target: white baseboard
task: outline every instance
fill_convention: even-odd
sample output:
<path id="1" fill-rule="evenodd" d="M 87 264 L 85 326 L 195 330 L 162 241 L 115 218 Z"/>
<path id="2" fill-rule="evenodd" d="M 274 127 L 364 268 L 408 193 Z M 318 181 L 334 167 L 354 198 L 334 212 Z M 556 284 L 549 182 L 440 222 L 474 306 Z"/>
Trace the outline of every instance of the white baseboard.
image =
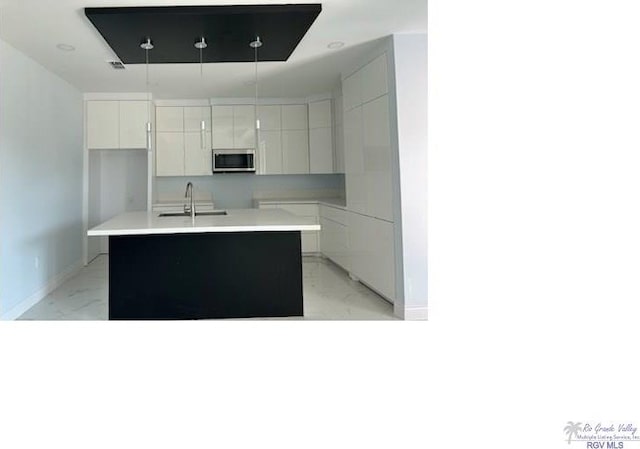
<path id="1" fill-rule="evenodd" d="M 411 321 L 428 320 L 428 307 L 409 307 L 401 310 L 402 316 L 400 317 L 404 320 Z"/>
<path id="2" fill-rule="evenodd" d="M 61 273 L 53 277 L 39 290 L 27 298 L 17 304 L 11 309 L 0 315 L 0 320 L 8 321 L 9 320 L 15 320 L 49 294 L 69 279 L 77 274 L 82 267 L 82 261 L 79 260 L 68 267 Z"/>

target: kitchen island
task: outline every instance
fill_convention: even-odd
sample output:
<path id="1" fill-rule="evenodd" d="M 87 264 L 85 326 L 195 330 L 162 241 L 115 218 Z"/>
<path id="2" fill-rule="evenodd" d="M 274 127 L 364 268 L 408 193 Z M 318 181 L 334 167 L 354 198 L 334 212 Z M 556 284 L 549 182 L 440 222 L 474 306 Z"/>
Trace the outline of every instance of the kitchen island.
<path id="1" fill-rule="evenodd" d="M 303 316 L 301 243 L 300 232 L 320 230 L 320 226 L 307 218 L 296 216 L 279 209 L 241 209 L 226 211 L 227 215 L 176 216 L 162 217 L 156 212 L 133 212 L 122 214 L 89 230 L 88 236 L 109 236 L 109 319 L 199 319 Z"/>

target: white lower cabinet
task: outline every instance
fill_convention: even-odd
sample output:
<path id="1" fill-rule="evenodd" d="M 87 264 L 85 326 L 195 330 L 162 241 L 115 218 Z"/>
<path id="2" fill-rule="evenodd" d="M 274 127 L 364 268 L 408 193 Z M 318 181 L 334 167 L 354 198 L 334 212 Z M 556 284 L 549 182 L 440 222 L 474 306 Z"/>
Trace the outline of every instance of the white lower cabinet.
<path id="1" fill-rule="evenodd" d="M 288 203 L 258 202 L 258 208 L 263 209 L 268 209 L 279 208 L 295 215 L 307 218 L 312 218 L 316 224 L 319 222 L 318 204 L 298 203 Z M 301 253 L 317 253 L 320 251 L 319 238 L 319 231 L 301 231 Z"/>
<path id="2" fill-rule="evenodd" d="M 314 218 L 321 227 L 320 231 L 301 232 L 302 253 L 321 253 L 392 303 L 395 297 L 395 263 L 394 240 L 394 224 L 388 221 L 363 215 L 346 209 L 325 204 L 309 203 L 276 203 L 272 201 L 259 201 L 258 208 L 279 208 L 299 216 Z"/>
<path id="3" fill-rule="evenodd" d="M 395 264 L 393 223 L 348 211 L 347 216 L 347 228 L 349 260 L 348 261 L 349 271 L 367 285 L 392 302 L 395 296 Z"/>
<path id="4" fill-rule="evenodd" d="M 318 238 L 318 231 L 301 231 L 301 249 L 302 253 L 317 253 L 319 249 Z"/>
<path id="5" fill-rule="evenodd" d="M 321 227 L 320 236 L 320 246 L 322 254 L 346 270 L 350 270 L 348 251 L 346 216 L 346 211 L 338 208 L 334 208 L 322 205 L 320 207 L 320 223 Z"/>

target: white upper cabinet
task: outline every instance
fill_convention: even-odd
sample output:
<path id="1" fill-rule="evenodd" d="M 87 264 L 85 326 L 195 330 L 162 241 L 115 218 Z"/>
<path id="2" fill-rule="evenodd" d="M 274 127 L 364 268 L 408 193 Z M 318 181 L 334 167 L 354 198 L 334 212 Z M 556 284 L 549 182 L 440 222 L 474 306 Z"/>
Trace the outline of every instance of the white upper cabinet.
<path id="1" fill-rule="evenodd" d="M 147 137 L 146 124 L 148 120 L 149 110 L 147 101 L 109 100 L 88 100 L 87 107 L 86 127 L 87 131 L 87 149 L 130 149 L 147 148 Z"/>
<path id="2" fill-rule="evenodd" d="M 159 132 L 184 132 L 184 107 L 164 106 L 156 108 L 156 130 Z"/>
<path id="3" fill-rule="evenodd" d="M 282 147 L 283 169 L 283 174 L 304 174 L 309 173 L 309 155 L 308 134 L 308 130 L 282 130 Z"/>
<path id="4" fill-rule="evenodd" d="M 255 148 L 256 144 L 255 121 L 255 107 L 252 105 L 214 105 L 212 108 L 212 148 L 217 149 L 230 149 L 234 148 L 238 149 Z"/>
<path id="5" fill-rule="evenodd" d="M 324 101 L 313 102 L 309 104 L 309 131 L 310 173 L 334 173 L 333 133 L 331 107 L 331 100 L 322 100 Z"/>
<path id="6" fill-rule="evenodd" d="M 184 134 L 184 175 L 189 176 L 195 176 L 212 175 L 211 132 L 206 132 L 203 134 L 199 132 L 188 132 Z"/>
<path id="7" fill-rule="evenodd" d="M 260 129 L 267 131 L 280 131 L 282 127 L 281 124 L 281 105 L 263 105 L 258 107 L 258 117 L 260 121 Z"/>
<path id="8" fill-rule="evenodd" d="M 283 174 L 282 134 L 280 130 L 263 130 L 261 129 L 259 134 L 260 146 L 259 150 L 258 169 L 258 174 Z"/>
<path id="9" fill-rule="evenodd" d="M 234 135 L 233 124 L 233 106 L 221 105 L 216 105 L 212 107 L 212 148 L 217 149 L 228 149 L 233 148 L 233 139 Z"/>
<path id="10" fill-rule="evenodd" d="M 156 132 L 156 176 L 183 176 L 185 173 L 185 168 L 184 133 L 170 132 Z"/>
<path id="11" fill-rule="evenodd" d="M 345 111 L 352 109 L 357 106 L 361 105 L 362 101 L 362 84 L 361 80 L 363 71 L 359 70 L 343 80 L 342 86 L 343 98 L 343 105 Z"/>
<path id="12" fill-rule="evenodd" d="M 204 128 L 205 132 L 211 132 L 211 107 L 207 106 L 190 106 L 183 108 L 184 120 L 184 131 L 189 132 L 201 132 L 202 128 L 202 124 L 204 121 Z"/>
<path id="13" fill-rule="evenodd" d="M 114 149 L 119 148 L 119 101 L 87 101 L 87 147 L 91 149 Z"/>
<path id="14" fill-rule="evenodd" d="M 119 147 L 132 149 L 137 148 L 146 148 L 147 144 L 147 121 L 151 121 L 150 116 L 151 112 L 147 101 L 119 101 Z"/>
<path id="15" fill-rule="evenodd" d="M 387 63 L 386 52 L 362 68 L 361 83 L 362 103 L 365 103 L 374 99 L 388 92 Z"/>
<path id="16" fill-rule="evenodd" d="M 282 123 L 282 130 L 308 130 L 309 126 L 308 119 L 308 108 L 306 104 L 304 105 L 281 105 Z"/>
<path id="17" fill-rule="evenodd" d="M 248 148 L 255 148 L 256 144 L 255 123 L 255 107 L 252 105 L 233 106 L 233 148 L 241 149 Z"/>
<path id="18" fill-rule="evenodd" d="M 156 108 L 156 176 L 190 176 L 211 175 L 212 156 L 211 151 L 212 146 L 211 125 L 211 108 L 207 106 L 168 106 Z M 203 120 L 205 124 L 204 132 L 202 128 Z"/>
<path id="19" fill-rule="evenodd" d="M 321 101 L 309 103 L 309 129 L 332 127 L 331 100 L 324 100 Z"/>
<path id="20" fill-rule="evenodd" d="M 334 171 L 332 135 L 332 127 L 327 128 L 317 128 L 309 130 L 309 159 L 310 173 L 319 174 L 333 173 Z"/>

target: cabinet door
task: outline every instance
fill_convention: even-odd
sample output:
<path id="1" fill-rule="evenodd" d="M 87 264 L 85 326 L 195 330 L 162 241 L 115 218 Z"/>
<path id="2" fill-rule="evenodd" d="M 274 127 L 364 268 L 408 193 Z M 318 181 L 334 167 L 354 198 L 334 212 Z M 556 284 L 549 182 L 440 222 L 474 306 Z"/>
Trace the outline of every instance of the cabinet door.
<path id="1" fill-rule="evenodd" d="M 309 129 L 332 127 L 331 100 L 324 100 L 322 101 L 309 103 Z"/>
<path id="2" fill-rule="evenodd" d="M 156 132 L 156 176 L 184 176 L 184 133 L 179 133 Z"/>
<path id="3" fill-rule="evenodd" d="M 184 134 L 184 174 L 188 176 L 195 176 L 212 175 L 212 169 L 211 133 L 205 133 L 204 140 L 201 132 L 188 132 Z"/>
<path id="4" fill-rule="evenodd" d="M 301 231 L 301 253 L 315 253 L 319 251 L 318 236 L 317 231 Z"/>
<path id="5" fill-rule="evenodd" d="M 147 122 L 151 120 L 150 115 L 149 105 L 147 101 L 119 101 L 119 147 L 128 149 L 135 148 L 146 148 L 147 144 L 147 130 L 146 126 Z"/>
<path id="6" fill-rule="evenodd" d="M 334 132 L 335 134 L 334 162 L 334 173 L 345 173 L 344 150 L 344 130 L 343 123 L 336 125 Z"/>
<path id="7" fill-rule="evenodd" d="M 363 124 L 363 149 L 365 176 L 366 201 L 365 214 L 391 221 L 393 220 L 392 205 L 392 187 L 391 154 L 388 95 L 383 96 L 362 106 Z"/>
<path id="8" fill-rule="evenodd" d="M 252 105 L 243 105 L 239 106 L 233 106 L 233 148 L 255 148 L 256 144 L 255 123 L 255 107 Z"/>
<path id="9" fill-rule="evenodd" d="M 258 117 L 260 120 L 260 129 L 264 131 L 281 131 L 281 109 L 280 105 L 264 105 L 258 107 Z"/>
<path id="10" fill-rule="evenodd" d="M 344 149 L 345 171 L 346 202 L 349 209 L 357 212 L 364 213 L 367 199 L 362 138 L 362 107 L 356 107 L 356 108 L 346 111 L 344 117 Z"/>
<path id="11" fill-rule="evenodd" d="M 343 101 L 344 111 L 350 110 L 362 104 L 362 91 L 361 82 L 362 74 L 360 70 L 343 80 L 342 85 Z"/>
<path id="12" fill-rule="evenodd" d="M 87 147 L 91 149 L 112 149 L 119 148 L 119 101 L 87 101 Z"/>
<path id="13" fill-rule="evenodd" d="M 308 131 L 304 130 L 282 130 L 283 174 L 304 174 L 309 173 L 309 158 Z"/>
<path id="14" fill-rule="evenodd" d="M 395 265 L 393 224 L 385 221 L 351 212 L 348 212 L 347 219 L 348 223 L 347 227 L 350 271 L 375 290 L 393 302 L 395 295 Z"/>
<path id="15" fill-rule="evenodd" d="M 333 173 L 333 155 L 332 134 L 332 130 L 331 126 L 326 128 L 309 129 L 309 143 L 310 165 L 310 173 Z"/>
<path id="16" fill-rule="evenodd" d="M 282 123 L 282 130 L 308 130 L 308 109 L 307 105 L 281 105 Z"/>
<path id="17" fill-rule="evenodd" d="M 334 99 L 333 106 L 334 134 L 334 169 L 335 173 L 345 173 L 344 156 L 344 116 L 342 96 L 339 96 Z"/>
<path id="18" fill-rule="evenodd" d="M 259 134 L 260 145 L 259 152 L 259 172 L 262 174 L 282 174 L 283 170 L 282 139 L 280 130 L 275 131 L 261 130 Z"/>
<path id="19" fill-rule="evenodd" d="M 205 124 L 205 132 L 211 132 L 211 107 L 205 106 L 192 106 L 188 107 L 184 107 L 184 132 L 200 132 L 201 130 L 203 120 Z"/>
<path id="20" fill-rule="evenodd" d="M 362 68 L 362 103 L 365 103 L 378 97 L 388 92 L 387 67 L 387 62 L 386 53 L 385 53 L 374 60 Z"/>
<path id="21" fill-rule="evenodd" d="M 339 265 L 348 270 L 349 270 L 347 254 L 347 229 L 345 225 L 333 221 L 322 217 L 320 217 L 320 221 L 321 229 L 319 237 L 320 249 L 323 254 Z"/>
<path id="22" fill-rule="evenodd" d="M 212 106 L 212 148 L 219 149 L 228 149 L 233 148 L 233 106 Z"/>
<path id="23" fill-rule="evenodd" d="M 160 132 L 184 132 L 184 107 L 172 107 L 156 107 L 156 130 Z"/>

